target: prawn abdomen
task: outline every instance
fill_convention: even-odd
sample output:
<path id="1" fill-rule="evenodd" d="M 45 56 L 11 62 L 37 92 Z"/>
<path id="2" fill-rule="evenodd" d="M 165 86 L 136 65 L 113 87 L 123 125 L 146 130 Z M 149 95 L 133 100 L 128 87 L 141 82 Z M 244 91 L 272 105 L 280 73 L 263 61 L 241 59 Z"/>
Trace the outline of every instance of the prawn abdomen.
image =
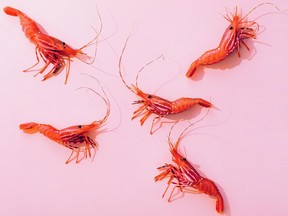
<path id="1" fill-rule="evenodd" d="M 42 134 L 52 140 L 57 141 L 58 141 L 59 130 L 50 125 L 46 124 L 40 124 L 32 122 L 28 123 L 20 124 L 19 128 L 25 132 L 28 133 L 34 133 L 38 132 Z"/>
<path id="2" fill-rule="evenodd" d="M 219 47 L 216 48 L 211 50 L 206 51 L 200 58 L 195 61 L 199 60 L 198 61 L 198 65 L 208 65 L 216 63 L 224 59 L 232 50 L 230 49 L 224 49 L 219 46 Z"/>
<path id="3" fill-rule="evenodd" d="M 38 24 L 32 19 L 22 12 L 19 10 L 8 6 L 4 8 L 4 12 L 9 15 L 12 16 L 18 16 L 20 20 L 20 24 L 22 27 L 23 32 L 24 32 L 26 37 L 33 43 L 36 45 L 37 45 L 35 39 L 37 34 L 41 33 L 42 31 L 40 28 L 39 24 Z"/>
<path id="4" fill-rule="evenodd" d="M 191 64 L 186 74 L 187 77 L 191 77 L 195 72 L 198 66 L 203 65 L 208 65 L 216 63 L 225 58 L 229 53 L 225 52 L 225 51 L 220 49 L 220 47 L 217 47 L 217 48 L 210 50 L 207 51 L 203 54 L 196 60 Z"/>
<path id="5" fill-rule="evenodd" d="M 224 205 L 223 198 L 219 191 L 219 190 L 216 185 L 212 180 L 205 178 L 202 177 L 200 180 L 193 184 L 193 187 L 197 189 L 201 192 L 210 196 L 214 198 L 216 198 L 216 211 L 220 213 L 224 211 Z"/>
<path id="6" fill-rule="evenodd" d="M 203 107 L 205 107 L 207 108 L 212 106 L 213 105 L 209 102 L 200 98 L 188 98 L 182 97 L 184 98 L 180 98 L 172 102 L 172 112 L 170 113 L 178 113 L 186 110 L 191 108 L 193 106 L 197 104 Z"/>
<path id="7" fill-rule="evenodd" d="M 193 187 L 197 189 L 201 192 L 211 196 L 215 196 L 216 197 L 219 192 L 218 188 L 217 187 L 213 181 L 209 179 L 205 178 L 202 177 L 200 180 L 194 183 Z"/>

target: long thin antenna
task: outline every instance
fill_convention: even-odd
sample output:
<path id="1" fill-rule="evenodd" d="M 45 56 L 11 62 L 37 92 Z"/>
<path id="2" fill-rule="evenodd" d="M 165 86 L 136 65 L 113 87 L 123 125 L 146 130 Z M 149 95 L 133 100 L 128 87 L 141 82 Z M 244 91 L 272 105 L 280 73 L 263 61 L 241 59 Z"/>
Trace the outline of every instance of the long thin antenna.
<path id="1" fill-rule="evenodd" d="M 81 87 L 76 90 L 85 88 L 88 89 L 96 94 L 103 100 L 106 105 L 106 108 L 107 106 L 105 117 L 104 115 L 103 119 L 96 121 L 94 122 L 99 122 L 101 124 L 105 123 L 108 118 L 110 114 L 110 101 L 100 82 L 98 79 L 92 76 L 87 74 L 82 74 L 85 75 L 86 75 L 96 80 L 98 83 L 105 97 L 104 97 L 93 89 L 89 87 Z"/>
<path id="2" fill-rule="evenodd" d="M 136 77 L 136 86 L 138 89 L 138 79 L 140 74 L 144 69 L 145 68 L 157 60 L 161 58 L 165 59 L 164 58 L 164 55 L 163 54 L 159 56 L 149 62 L 142 67 L 139 71 Z"/>
<path id="3" fill-rule="evenodd" d="M 98 34 L 96 34 L 96 36 L 90 41 L 79 49 L 81 50 L 89 46 L 94 44 L 95 42 L 96 44 L 97 45 L 97 42 L 96 42 L 100 35 L 102 31 L 103 27 L 103 25 L 102 18 L 98 9 L 98 6 L 96 6 L 97 14 L 99 18 L 100 22 L 100 29 Z M 94 31 L 96 32 L 96 30 L 91 26 Z M 94 62 L 95 58 L 94 56 L 94 59 L 91 64 Z M 97 51 L 97 46 L 96 47 L 96 53 Z"/>
<path id="4" fill-rule="evenodd" d="M 244 16 L 242 18 L 240 21 L 240 22 L 244 19 L 254 11 L 258 8 L 264 5 L 270 5 L 277 9 L 279 11 L 281 11 L 281 9 L 280 9 L 274 4 L 270 2 L 265 2 L 261 3 L 257 5 L 253 8 Z"/>
<path id="5" fill-rule="evenodd" d="M 194 125 L 198 123 L 207 117 L 208 113 L 209 115 L 210 108 L 209 108 L 205 115 L 203 117 L 196 121 L 192 123 L 189 120 L 188 122 L 190 123 L 181 133 L 178 138 L 176 142 L 175 149 L 177 150 L 180 143 L 180 141 L 184 136 L 190 132 L 192 132 L 187 130 L 192 127 Z M 180 120 L 175 123 L 174 123 L 169 132 L 168 137 L 168 141 L 170 145 L 172 144 L 171 135 L 172 131 L 176 124 L 177 124 L 182 120 Z"/>
<path id="6" fill-rule="evenodd" d="M 119 74 L 121 78 L 122 81 L 128 89 L 134 93 L 135 93 L 133 89 L 134 88 L 132 88 L 129 86 L 128 85 L 125 81 L 122 74 L 121 63 L 122 65 L 122 60 L 124 53 L 125 50 L 127 46 L 128 42 L 128 41 L 132 35 L 130 34 L 127 38 L 126 40 L 120 56 L 118 66 L 119 70 Z"/>

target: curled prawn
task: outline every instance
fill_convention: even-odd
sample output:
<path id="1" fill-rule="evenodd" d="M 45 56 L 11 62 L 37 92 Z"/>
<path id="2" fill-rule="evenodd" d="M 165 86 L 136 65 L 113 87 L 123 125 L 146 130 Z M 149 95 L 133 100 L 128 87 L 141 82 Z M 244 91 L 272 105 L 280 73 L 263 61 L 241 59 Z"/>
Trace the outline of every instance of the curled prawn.
<path id="1" fill-rule="evenodd" d="M 108 98 L 102 87 L 101 88 L 105 96 L 105 98 L 93 90 L 88 88 L 89 89 L 101 97 L 104 101 L 107 107 L 106 113 L 104 117 L 100 120 L 94 121 L 92 123 L 85 125 L 78 125 L 72 126 L 62 129 L 58 129 L 48 124 L 43 124 L 32 122 L 20 124 L 19 128 L 25 132 L 30 134 L 39 132 L 40 133 L 47 137 L 51 140 L 72 150 L 70 155 L 66 162 L 66 164 L 74 160 L 78 163 L 84 159 L 88 157 L 93 159 L 95 155 L 99 145 L 97 141 L 92 139 L 89 135 L 89 133 L 98 129 L 105 123 L 108 118 L 110 114 L 110 103 Z M 91 150 L 95 151 L 92 158 Z"/>
<path id="2" fill-rule="evenodd" d="M 226 29 L 217 48 L 212 49 L 207 51 L 203 54 L 191 64 L 186 74 L 187 77 L 191 77 L 195 72 L 198 66 L 203 65 L 210 65 L 216 63 L 224 59 L 235 50 L 237 49 L 238 57 L 240 57 L 240 48 L 242 43 L 247 49 L 249 52 L 249 48 L 244 40 L 249 39 L 255 39 L 259 31 L 259 24 L 255 20 L 251 21 L 247 20 L 249 14 L 257 8 L 263 5 L 268 4 L 274 6 L 278 10 L 279 10 L 276 6 L 269 2 L 265 2 L 260 4 L 255 7 L 245 15 L 238 13 L 237 6 L 234 13 L 227 14 L 225 18 L 230 24 Z"/>
<path id="3" fill-rule="evenodd" d="M 169 133 L 168 140 L 169 145 L 172 156 L 172 160 L 176 165 L 167 163 L 166 162 L 164 166 L 158 167 L 158 170 L 162 172 L 154 178 L 155 182 L 165 179 L 166 177 L 169 178 L 166 188 L 162 196 L 163 199 L 170 185 L 173 184 L 175 185 L 172 190 L 168 199 L 169 202 L 171 202 L 171 198 L 176 188 L 177 188 L 182 192 L 189 192 L 193 193 L 198 192 L 206 194 L 215 199 L 216 199 L 216 211 L 221 214 L 224 210 L 224 203 L 223 198 L 220 192 L 215 183 L 211 180 L 200 175 L 198 172 L 188 160 L 179 153 L 178 148 L 180 140 L 183 136 L 184 133 L 191 125 L 186 128 L 181 134 L 175 144 L 172 143 L 171 138 L 171 132 L 174 125 L 173 125 Z"/>
<path id="4" fill-rule="evenodd" d="M 67 82 L 70 70 L 70 63 L 72 60 L 72 58 L 76 58 L 83 62 L 87 64 L 91 64 L 95 61 L 95 57 L 91 57 L 84 53 L 83 49 L 97 42 L 99 36 L 102 29 L 102 21 L 99 33 L 98 35 L 85 45 L 78 49 L 73 48 L 63 41 L 49 35 L 40 25 L 25 14 L 21 11 L 17 9 L 8 6 L 3 9 L 6 14 L 13 16 L 19 17 L 21 26 L 23 31 L 28 39 L 35 45 L 35 50 L 37 61 L 37 63 L 22 72 L 33 71 L 32 68 L 39 64 L 39 53 L 45 64 L 38 72 L 35 76 L 44 72 L 48 67 L 51 63 L 53 65 L 52 69 L 44 76 L 43 81 L 48 79 L 59 74 L 66 66 L 66 72 L 65 85 Z"/>
<path id="5" fill-rule="evenodd" d="M 150 130 L 150 134 L 153 134 L 153 127 L 159 122 L 161 118 L 171 114 L 176 114 L 187 110 L 198 104 L 203 107 L 208 108 L 212 106 L 211 103 L 201 98 L 193 98 L 183 97 L 173 101 L 168 100 L 152 94 L 146 93 L 140 90 L 138 86 L 138 78 L 141 71 L 147 66 L 153 62 L 152 61 L 145 65 L 138 73 L 136 80 L 136 85 L 131 84 L 133 87 L 128 86 L 123 77 L 121 68 L 122 58 L 128 42 L 129 38 L 128 37 L 123 48 L 119 61 L 119 73 L 123 83 L 126 87 L 141 99 L 136 101 L 132 104 L 142 104 L 133 114 L 132 120 L 140 116 L 144 116 L 140 119 L 141 127 L 147 119 L 152 113 L 157 115 L 153 120 Z M 159 120 L 156 122 L 154 121 Z M 158 57 L 159 58 L 162 56 Z"/>

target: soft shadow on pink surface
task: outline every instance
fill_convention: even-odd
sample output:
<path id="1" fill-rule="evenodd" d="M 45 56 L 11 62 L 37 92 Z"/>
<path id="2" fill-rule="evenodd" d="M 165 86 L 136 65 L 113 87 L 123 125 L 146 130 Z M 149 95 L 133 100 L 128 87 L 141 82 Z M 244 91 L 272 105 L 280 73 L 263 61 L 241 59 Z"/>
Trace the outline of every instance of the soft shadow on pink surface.
<path id="1" fill-rule="evenodd" d="M 243 60 L 249 60 L 253 58 L 256 54 L 257 52 L 254 46 L 255 42 L 251 40 L 250 40 L 245 41 L 245 42 L 249 49 L 249 51 L 242 43 L 241 45 L 240 52 L 240 56 L 239 58 L 237 49 L 235 50 L 229 55 L 224 59 L 220 61 L 217 63 L 210 65 L 202 65 L 198 66 L 194 74 L 190 79 L 195 80 L 193 81 L 198 81 L 202 80 L 205 75 L 207 75 L 206 72 L 207 69 L 213 69 L 208 71 L 210 72 L 209 73 L 214 69 L 219 69 L 223 71 L 228 71 L 233 68 L 239 66 Z"/>

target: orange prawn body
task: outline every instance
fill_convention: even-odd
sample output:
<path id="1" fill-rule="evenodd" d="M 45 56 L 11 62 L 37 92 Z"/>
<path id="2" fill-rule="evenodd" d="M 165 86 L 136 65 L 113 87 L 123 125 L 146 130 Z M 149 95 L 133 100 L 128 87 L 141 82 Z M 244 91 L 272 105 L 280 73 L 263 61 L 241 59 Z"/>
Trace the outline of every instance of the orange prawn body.
<path id="1" fill-rule="evenodd" d="M 171 198 L 174 192 L 175 188 L 179 188 L 182 193 L 185 190 L 189 192 L 196 190 L 197 191 L 208 195 L 216 200 L 216 211 L 220 213 L 224 212 L 224 203 L 223 198 L 220 192 L 215 183 L 211 180 L 207 178 L 202 177 L 187 159 L 182 156 L 176 149 L 171 142 L 169 144 L 173 162 L 175 162 L 176 166 L 172 164 L 166 164 L 158 168 L 162 172 L 153 179 L 156 181 L 162 180 L 169 176 L 168 185 L 162 197 L 164 197 L 171 183 L 175 185 L 168 199 L 169 203 L 171 200 Z M 173 182 L 174 178 L 178 181 Z M 179 144 L 177 142 L 176 146 Z"/>
<path id="2" fill-rule="evenodd" d="M 99 95 L 106 105 L 106 114 L 102 119 L 98 120 L 86 125 L 77 125 L 68 127 L 60 130 L 48 124 L 43 124 L 32 122 L 20 124 L 19 128 L 25 132 L 31 134 L 39 132 L 51 140 L 72 150 L 70 155 L 66 162 L 66 164 L 74 160 L 78 163 L 82 160 L 88 156 L 93 159 L 99 146 L 97 142 L 90 137 L 89 134 L 98 129 L 102 127 L 102 126 L 107 120 L 110 114 L 110 102 L 106 94 L 101 85 L 100 85 L 105 97 L 102 96 L 91 88 L 87 88 Z M 95 151 L 92 158 L 91 150 Z M 98 80 L 95 77 L 96 81 L 100 84 Z"/>
<path id="3" fill-rule="evenodd" d="M 141 115 L 144 115 L 140 120 L 141 125 L 143 125 L 147 118 L 153 113 L 157 115 L 158 116 L 154 118 L 150 132 L 151 135 L 153 133 L 153 129 L 154 123 L 155 118 L 159 118 L 164 117 L 171 114 L 176 114 L 185 111 L 198 104 L 199 105 L 203 107 L 208 108 L 212 106 L 213 105 L 209 102 L 200 98 L 180 98 L 174 101 L 170 101 L 155 95 L 148 94 L 143 92 L 137 87 L 133 85 L 134 89 L 133 89 L 135 94 L 141 98 L 141 100 L 137 100 L 132 104 L 137 104 L 139 103 L 143 105 L 135 111 L 132 118 L 133 119 Z"/>
<path id="4" fill-rule="evenodd" d="M 123 77 L 121 69 L 122 58 L 129 38 L 127 38 L 119 60 L 119 74 L 125 86 L 131 91 L 135 94 L 141 99 L 133 102 L 133 104 L 142 104 L 133 114 L 132 120 L 140 116 L 144 116 L 140 119 L 141 127 L 151 114 L 155 114 L 157 115 L 153 120 L 150 130 L 150 134 L 153 134 L 153 128 L 155 124 L 155 120 L 166 116 L 172 114 L 176 114 L 187 110 L 198 104 L 203 107 L 208 108 L 212 107 L 211 103 L 203 99 L 199 98 L 188 98 L 186 97 L 180 98 L 174 101 L 170 101 L 161 97 L 154 95 L 146 93 L 140 90 L 137 84 L 137 81 L 139 74 L 144 67 L 140 70 L 136 78 L 136 85 L 131 84 L 132 86 L 128 86 Z M 146 66 L 152 63 L 152 61 L 145 65 Z"/>
<path id="5" fill-rule="evenodd" d="M 98 148 L 98 143 L 88 136 L 88 133 L 95 129 L 99 128 L 102 124 L 99 122 L 94 122 L 88 125 L 78 125 L 69 127 L 59 130 L 48 124 L 41 124 L 32 122 L 28 123 L 20 124 L 20 129 L 27 133 L 34 133 L 38 132 L 49 138 L 49 139 L 58 143 L 72 150 L 71 156 L 67 159 L 66 164 L 75 159 L 78 164 L 82 159 L 87 158 L 87 154 L 91 158 L 91 150 L 92 148 L 95 152 Z M 83 152 L 83 156 L 79 155 Z M 74 152 L 75 156 L 72 158 Z"/>
<path id="6" fill-rule="evenodd" d="M 247 21 L 245 16 L 241 16 L 243 15 L 237 13 L 237 7 L 234 14 L 230 18 L 229 16 L 225 17 L 230 23 L 230 24 L 226 29 L 217 48 L 213 49 L 207 51 L 191 64 L 186 74 L 187 77 L 192 77 L 195 72 L 198 66 L 203 65 L 210 65 L 218 62 L 224 59 L 231 53 L 236 49 L 238 50 L 238 55 L 240 58 L 240 46 L 242 42 L 249 51 L 249 47 L 245 44 L 244 40 L 249 38 L 256 39 L 257 32 L 259 31 L 259 26 L 256 22 L 252 21 Z"/>
<path id="7" fill-rule="evenodd" d="M 201 192 L 210 196 L 216 199 L 216 211 L 220 213 L 222 213 L 224 210 L 224 203 L 223 198 L 216 185 L 212 180 L 206 178 L 202 178 L 194 184 L 193 187 L 194 188 Z"/>
<path id="8" fill-rule="evenodd" d="M 28 69 L 24 70 L 24 72 L 31 71 L 31 68 L 35 67 L 39 62 L 38 52 L 45 63 L 44 67 L 40 69 L 38 73 L 35 76 L 40 73 L 41 75 L 51 63 L 54 67 L 44 76 L 43 80 L 50 78 L 57 75 L 66 67 L 66 72 L 65 85 L 68 79 L 70 69 L 70 65 L 71 59 L 75 57 L 84 62 L 87 63 L 92 59 L 88 55 L 82 52 L 82 49 L 88 46 L 94 39 L 86 45 L 79 49 L 74 49 L 70 46 L 64 42 L 58 39 L 47 34 L 45 30 L 37 23 L 19 10 L 8 6 L 4 8 L 4 12 L 9 15 L 19 17 L 21 26 L 23 31 L 28 39 L 36 46 L 36 51 L 37 63 Z"/>

